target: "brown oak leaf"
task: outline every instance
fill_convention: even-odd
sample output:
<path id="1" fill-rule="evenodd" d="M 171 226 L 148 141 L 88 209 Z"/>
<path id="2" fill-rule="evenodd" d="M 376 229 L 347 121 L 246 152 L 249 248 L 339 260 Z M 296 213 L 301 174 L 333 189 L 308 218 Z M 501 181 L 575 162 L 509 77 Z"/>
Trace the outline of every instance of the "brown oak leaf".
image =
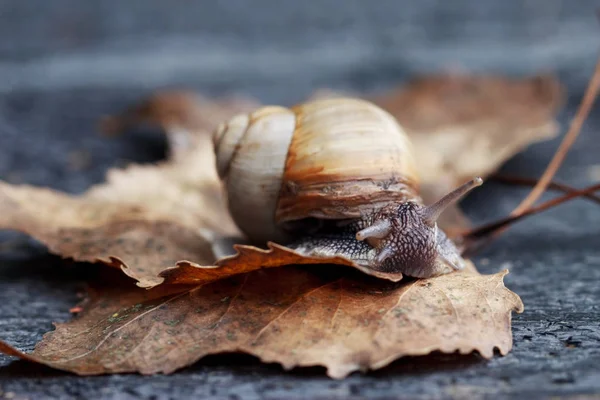
<path id="1" fill-rule="evenodd" d="M 464 271 L 429 279 L 404 281 L 396 283 L 369 277 L 342 267 L 326 269 L 306 266 L 260 270 L 199 286 L 164 285 L 150 290 L 139 289 L 112 279 L 103 285 L 96 282 L 83 311 L 71 322 L 56 325 L 56 330 L 46 334 L 32 354 L 25 354 L 0 341 L 1 352 L 81 375 L 134 372 L 145 374 L 168 373 L 192 364 L 206 355 L 227 352 L 242 352 L 254 355 L 264 362 L 277 362 L 287 369 L 300 366 L 325 366 L 331 378 L 342 378 L 353 372 L 381 368 L 403 356 L 428 354 L 433 351 L 464 354 L 476 351 L 486 358 L 492 357 L 496 348 L 504 355 L 512 348 L 511 311 L 522 312 L 523 305 L 519 297 L 504 286 L 503 278 L 507 271 L 491 275 L 479 275 L 472 266 Z"/>

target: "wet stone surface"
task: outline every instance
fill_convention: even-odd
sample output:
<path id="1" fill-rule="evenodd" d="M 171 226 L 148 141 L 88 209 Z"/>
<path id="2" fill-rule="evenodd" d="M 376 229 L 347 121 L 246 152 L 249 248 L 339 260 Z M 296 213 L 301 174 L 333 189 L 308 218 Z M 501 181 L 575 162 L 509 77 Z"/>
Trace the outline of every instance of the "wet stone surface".
<path id="1" fill-rule="evenodd" d="M 372 90 L 400 83 L 414 72 L 438 70 L 454 59 L 475 71 L 487 70 L 522 75 L 549 68 L 557 72 L 569 89 L 568 104 L 559 117 L 563 133 L 575 110 L 595 61 L 591 45 L 597 32 L 593 1 L 580 1 L 575 9 L 556 1 L 532 1 L 528 7 L 498 2 L 411 2 L 411 7 L 387 0 L 379 8 L 366 10 L 357 2 L 330 1 L 291 6 L 249 7 L 243 2 L 228 2 L 229 6 L 187 6 L 179 9 L 158 1 L 147 1 L 142 8 L 114 1 L 84 3 L 58 0 L 50 7 L 46 1 L 8 1 L 0 7 L 0 77 L 0 178 L 9 182 L 45 185 L 76 194 L 103 180 L 107 168 L 158 160 L 165 156 L 164 139 L 156 132 L 139 132 L 109 140 L 98 135 L 97 119 L 160 87 L 186 85 L 212 95 L 240 90 L 258 97 L 264 102 L 294 103 L 316 87 L 328 86 L 341 89 Z M 382 370 L 337 381 L 326 378 L 321 368 L 300 369 L 285 373 L 278 365 L 265 365 L 248 356 L 212 356 L 170 376 L 125 375 L 80 377 L 0 356 L 0 398 L 101 398 L 112 399 L 225 398 L 472 398 L 543 398 L 600 393 L 600 207 L 588 201 L 579 200 L 519 223 L 474 260 L 483 273 L 509 268 L 506 285 L 522 297 L 526 312 L 514 316 L 514 349 L 509 355 L 485 361 L 476 356 L 433 356 L 401 360 Z M 89 265 L 76 265 L 47 254 L 44 248 L 21 234 L 0 232 L 0 338 L 28 352 L 56 322 L 70 319 L 69 308 L 78 302 Z M 597 139 L 600 117 L 592 114 L 558 177 L 576 187 L 600 180 L 600 143 Z M 473 220 L 482 222 L 508 213 L 527 191 L 490 182 L 471 193 L 462 206 Z M 528 177 L 538 176 L 548 162 L 559 140 L 533 146 L 508 162 L 502 171 Z"/>

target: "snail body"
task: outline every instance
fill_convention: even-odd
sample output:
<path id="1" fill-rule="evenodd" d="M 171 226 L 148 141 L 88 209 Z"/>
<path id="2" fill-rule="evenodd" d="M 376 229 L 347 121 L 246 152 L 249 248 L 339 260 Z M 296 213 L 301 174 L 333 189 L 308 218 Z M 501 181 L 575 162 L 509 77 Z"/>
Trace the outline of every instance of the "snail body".
<path id="1" fill-rule="evenodd" d="M 343 256 L 373 271 L 398 272 L 417 277 L 425 277 L 463 268 L 463 263 L 457 248 L 437 226 L 435 221 L 444 208 L 456 200 L 473 187 L 482 183 L 480 179 L 469 182 L 427 208 L 419 195 L 419 182 L 412 145 L 407 135 L 392 115 L 368 101 L 351 98 L 336 98 L 309 102 L 291 107 L 265 106 L 249 114 L 241 114 L 220 125 L 214 132 L 213 139 L 218 174 L 223 183 L 229 210 L 239 229 L 255 242 L 275 241 L 312 256 Z"/>

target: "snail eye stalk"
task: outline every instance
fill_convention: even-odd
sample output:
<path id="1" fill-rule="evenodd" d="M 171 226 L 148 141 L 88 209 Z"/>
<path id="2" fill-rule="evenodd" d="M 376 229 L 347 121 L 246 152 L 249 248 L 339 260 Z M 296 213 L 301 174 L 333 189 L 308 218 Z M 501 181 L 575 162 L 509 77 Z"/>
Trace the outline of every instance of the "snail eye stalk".
<path id="1" fill-rule="evenodd" d="M 456 203 L 463 196 L 474 188 L 482 185 L 483 181 L 480 177 L 476 177 L 448 194 L 433 204 L 424 208 L 422 215 L 422 220 L 427 224 L 431 226 L 435 225 L 435 223 L 444 210 L 450 205 Z"/>
<path id="2" fill-rule="evenodd" d="M 387 236 L 391 231 L 391 223 L 387 220 L 382 220 L 368 227 L 363 229 L 356 233 L 356 238 L 358 241 L 362 241 L 366 239 L 381 239 Z"/>

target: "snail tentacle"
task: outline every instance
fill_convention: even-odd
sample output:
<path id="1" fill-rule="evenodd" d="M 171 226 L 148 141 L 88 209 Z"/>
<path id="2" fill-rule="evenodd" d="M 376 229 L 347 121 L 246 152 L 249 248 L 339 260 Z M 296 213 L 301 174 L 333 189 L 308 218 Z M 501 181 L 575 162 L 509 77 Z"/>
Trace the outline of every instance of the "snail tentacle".
<path id="1" fill-rule="evenodd" d="M 482 185 L 483 181 L 480 177 L 477 177 L 466 183 L 449 193 L 433 204 L 425 208 L 423 212 L 423 220 L 430 225 L 434 225 L 436 221 L 446 208 L 450 205 L 457 202 L 459 199 L 474 188 Z"/>
<path id="2" fill-rule="evenodd" d="M 364 238 L 377 238 L 366 241 L 377 250 L 370 262 L 372 268 L 379 270 L 401 271 L 408 275 L 416 277 L 426 277 L 433 276 L 453 270 L 459 270 L 465 267 L 460 252 L 453 242 L 437 227 L 436 220 L 446 207 L 455 202 L 472 189 L 482 184 L 481 178 L 475 178 L 451 192 L 432 205 L 425 206 L 413 201 L 397 204 L 392 204 L 377 211 L 372 215 L 363 218 L 371 223 L 356 233 L 357 240 Z"/>
<path id="3" fill-rule="evenodd" d="M 356 233 L 356 240 L 362 241 L 368 239 L 381 239 L 385 237 L 390 233 L 392 228 L 389 220 L 382 220 L 368 227 L 363 229 Z"/>

